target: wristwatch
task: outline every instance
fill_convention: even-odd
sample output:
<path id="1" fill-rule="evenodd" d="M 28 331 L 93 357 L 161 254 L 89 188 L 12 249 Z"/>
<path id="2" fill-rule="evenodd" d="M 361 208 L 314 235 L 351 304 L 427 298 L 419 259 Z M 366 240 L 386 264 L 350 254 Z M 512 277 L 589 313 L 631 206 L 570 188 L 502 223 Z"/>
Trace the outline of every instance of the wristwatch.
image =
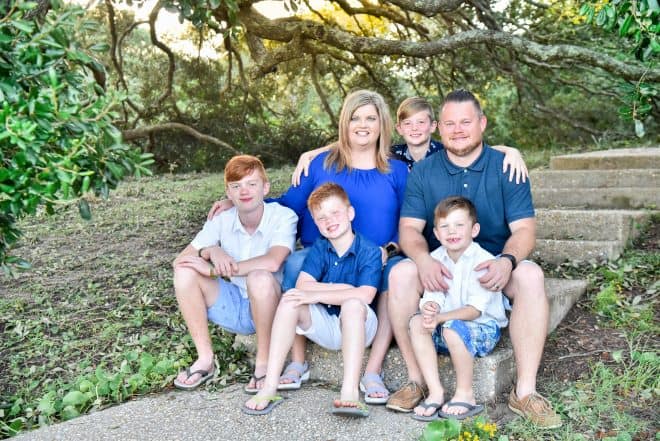
<path id="1" fill-rule="evenodd" d="M 390 242 L 385 246 L 385 250 L 387 254 L 388 258 L 390 258 L 398 254 L 399 254 L 399 250 L 396 244 L 392 242 Z"/>
<path id="2" fill-rule="evenodd" d="M 500 253 L 499 258 L 505 258 L 509 260 L 512 264 L 512 271 L 516 269 L 517 263 L 516 257 L 510 254 L 501 254 Z"/>

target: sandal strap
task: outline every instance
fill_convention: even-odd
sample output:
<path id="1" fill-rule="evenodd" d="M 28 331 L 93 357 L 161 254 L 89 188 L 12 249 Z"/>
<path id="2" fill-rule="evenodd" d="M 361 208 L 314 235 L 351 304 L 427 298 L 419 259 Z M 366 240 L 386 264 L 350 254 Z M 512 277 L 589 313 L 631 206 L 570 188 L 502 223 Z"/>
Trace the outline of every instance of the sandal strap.
<path id="1" fill-rule="evenodd" d="M 365 393 L 369 396 L 375 393 L 381 393 L 385 395 L 389 396 L 389 392 L 384 383 L 380 375 L 373 373 L 366 373 L 362 376 L 361 382 L 365 389 Z"/>
<path id="2" fill-rule="evenodd" d="M 288 379 L 294 381 L 298 381 L 309 368 L 308 363 L 305 361 L 304 363 L 294 362 L 290 362 L 286 367 L 283 374 L 279 377 L 282 379 Z M 291 373 L 292 370 L 295 373 Z"/>

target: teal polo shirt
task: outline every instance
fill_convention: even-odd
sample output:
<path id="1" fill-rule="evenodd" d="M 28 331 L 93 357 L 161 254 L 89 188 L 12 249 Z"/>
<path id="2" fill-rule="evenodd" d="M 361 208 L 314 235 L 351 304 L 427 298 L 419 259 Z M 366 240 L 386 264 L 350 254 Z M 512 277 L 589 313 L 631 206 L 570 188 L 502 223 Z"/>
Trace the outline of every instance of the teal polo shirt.
<path id="1" fill-rule="evenodd" d="M 481 228 L 476 240 L 483 248 L 495 255 L 501 254 L 505 243 L 511 235 L 509 224 L 518 220 L 535 216 L 529 179 L 524 183 L 508 182 L 508 173 L 502 173 L 504 154 L 495 150 L 484 144 L 483 152 L 473 163 L 466 167 L 459 167 L 451 162 L 445 150 L 438 152 L 415 165 L 409 175 L 400 217 L 418 218 L 427 222 L 423 233 L 429 245 L 430 251 L 435 249 L 441 245 L 433 233 L 434 210 L 439 201 L 451 196 L 462 196 L 470 200 L 475 206 Z"/>

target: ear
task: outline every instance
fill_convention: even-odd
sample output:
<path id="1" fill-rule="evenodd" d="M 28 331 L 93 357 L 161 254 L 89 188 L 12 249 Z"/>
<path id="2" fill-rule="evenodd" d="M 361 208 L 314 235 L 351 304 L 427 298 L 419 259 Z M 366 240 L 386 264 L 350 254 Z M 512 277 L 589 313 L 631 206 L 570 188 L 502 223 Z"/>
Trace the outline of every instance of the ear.
<path id="1" fill-rule="evenodd" d="M 485 115 L 482 115 L 480 119 L 480 124 L 481 132 L 483 133 L 485 130 L 487 126 L 487 119 Z"/>
<path id="2" fill-rule="evenodd" d="M 438 122 L 434 120 L 432 120 L 431 123 L 430 128 L 431 126 L 431 133 L 435 132 L 438 127 Z"/>
<path id="3" fill-rule="evenodd" d="M 480 231 L 480 224 L 475 222 L 472 228 L 472 237 L 473 239 L 477 237 Z"/>
<path id="4" fill-rule="evenodd" d="M 403 136 L 403 131 L 399 123 L 397 123 L 395 127 L 396 127 L 396 129 L 397 133 L 401 136 Z"/>
<path id="5" fill-rule="evenodd" d="M 433 231 L 434 235 L 438 241 L 440 241 L 440 237 L 439 232 L 435 226 L 433 229 Z"/>
<path id="6" fill-rule="evenodd" d="M 270 182 L 265 180 L 263 188 L 263 193 L 264 197 L 269 193 L 270 189 Z"/>
<path id="7" fill-rule="evenodd" d="M 353 206 L 351 205 L 348 210 L 349 210 L 348 212 L 349 220 L 352 222 L 354 219 L 355 215 L 355 211 Z"/>

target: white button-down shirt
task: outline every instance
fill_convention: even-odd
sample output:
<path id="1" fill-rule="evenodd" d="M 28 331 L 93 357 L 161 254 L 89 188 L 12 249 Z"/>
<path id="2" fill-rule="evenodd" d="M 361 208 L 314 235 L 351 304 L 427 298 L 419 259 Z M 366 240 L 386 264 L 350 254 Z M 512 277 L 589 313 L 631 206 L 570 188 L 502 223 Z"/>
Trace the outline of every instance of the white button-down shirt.
<path id="1" fill-rule="evenodd" d="M 474 241 L 463 253 L 455 263 L 447 253 L 446 249 L 442 246 L 432 252 L 431 256 L 442 263 L 451 272 L 453 279 L 445 279 L 449 286 L 448 293 L 425 291 L 420 303 L 420 310 L 427 301 L 433 301 L 439 304 L 441 313 L 452 311 L 467 305 L 475 307 L 482 314 L 473 321 L 483 323 L 493 320 L 501 327 L 505 327 L 508 323 L 502 301 L 502 295 L 500 291 L 494 292 L 487 290 L 480 285 L 478 278 L 485 274 L 487 270 L 477 271 L 473 269 L 479 264 L 495 257 L 481 247 Z"/>
<path id="2" fill-rule="evenodd" d="M 197 251 L 202 248 L 217 245 L 219 241 L 222 249 L 237 262 L 264 255 L 274 246 L 285 246 L 293 252 L 295 245 L 298 218 L 294 211 L 277 203 L 265 203 L 263 215 L 260 223 L 253 234 L 249 234 L 239 220 L 237 209 L 234 207 L 221 213 L 205 223 L 202 230 L 196 235 L 191 244 Z M 231 282 L 238 286 L 243 297 L 247 298 L 246 276 L 235 276 L 230 278 Z M 282 282 L 282 267 L 278 272 L 274 274 L 278 282 Z"/>

